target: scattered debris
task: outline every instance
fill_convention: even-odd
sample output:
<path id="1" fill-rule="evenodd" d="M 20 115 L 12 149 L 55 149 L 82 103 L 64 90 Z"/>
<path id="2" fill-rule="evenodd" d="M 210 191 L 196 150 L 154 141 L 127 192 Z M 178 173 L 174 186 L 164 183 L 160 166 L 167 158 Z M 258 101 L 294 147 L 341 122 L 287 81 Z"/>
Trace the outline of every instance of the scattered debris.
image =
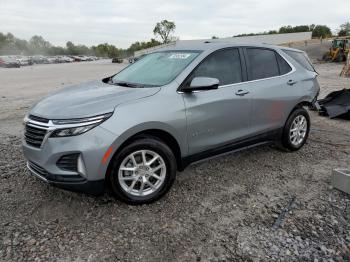
<path id="1" fill-rule="evenodd" d="M 267 146 L 256 148 L 192 166 L 183 173 L 179 173 L 174 186 L 165 199 L 151 205 L 139 206 L 129 206 L 121 203 L 108 194 L 97 198 L 49 187 L 27 174 L 21 147 L 22 118 L 27 110 L 15 108 L 29 106 L 46 93 L 60 87 L 61 82 L 74 84 L 99 75 L 111 74 L 117 70 L 119 64 L 113 64 L 106 61 L 86 67 L 79 63 L 32 67 L 34 72 L 21 71 L 21 78 L 16 78 L 16 71 L 0 70 L 1 88 L 7 98 L 1 100 L 0 147 L 0 261 L 145 261 L 152 260 L 164 261 L 350 261 L 350 195 L 329 188 L 331 170 L 349 162 L 350 150 L 350 121 L 330 121 L 311 112 L 312 126 L 309 143 L 296 153 L 282 153 Z M 350 89 L 350 79 L 338 77 L 342 66 L 338 63 L 315 64 L 321 88 L 321 96 L 344 87 Z M 292 210 L 293 216 L 289 212 L 278 230 L 272 230 L 272 226 L 282 210 L 295 194 L 297 198 Z M 45 73 L 45 85 L 40 84 Z"/>
<path id="2" fill-rule="evenodd" d="M 333 172 L 332 179 L 332 183 L 333 187 L 346 193 L 350 194 L 350 170 L 348 169 L 334 169 Z"/>
<path id="3" fill-rule="evenodd" d="M 344 116 L 350 118 L 350 89 L 343 89 L 343 90 L 331 92 L 331 93 L 327 95 L 324 99 L 318 100 L 315 104 L 316 107 L 321 115 L 327 115 L 331 118 L 340 117 Z"/>
<path id="4" fill-rule="evenodd" d="M 272 227 L 275 230 L 279 228 L 283 223 L 284 220 L 287 213 L 291 210 L 296 198 L 294 195 L 290 201 L 289 201 L 288 205 L 284 208 L 280 214 Z"/>

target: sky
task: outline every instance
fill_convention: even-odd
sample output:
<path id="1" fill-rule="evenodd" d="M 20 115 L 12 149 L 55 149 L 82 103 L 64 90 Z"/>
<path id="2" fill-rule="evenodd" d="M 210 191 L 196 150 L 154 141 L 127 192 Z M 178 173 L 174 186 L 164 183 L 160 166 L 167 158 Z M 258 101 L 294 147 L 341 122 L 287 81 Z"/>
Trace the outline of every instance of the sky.
<path id="1" fill-rule="evenodd" d="M 156 23 L 164 19 L 174 21 L 176 25 L 175 36 L 181 39 L 204 39 L 212 36 L 227 37 L 243 33 L 259 32 L 277 29 L 284 25 L 325 24 L 335 31 L 339 28 L 340 24 L 350 20 L 350 0 L 337 0 L 334 9 L 331 0 L 211 0 L 99 0 L 0 0 L 0 32 L 6 33 L 11 31 L 16 37 L 29 40 L 32 35 L 41 35 L 48 41 L 55 45 L 64 46 L 67 41 L 71 41 L 75 44 L 84 44 L 89 46 L 107 42 L 121 48 L 126 48 L 136 41 L 147 41 L 154 37 L 153 30 Z"/>

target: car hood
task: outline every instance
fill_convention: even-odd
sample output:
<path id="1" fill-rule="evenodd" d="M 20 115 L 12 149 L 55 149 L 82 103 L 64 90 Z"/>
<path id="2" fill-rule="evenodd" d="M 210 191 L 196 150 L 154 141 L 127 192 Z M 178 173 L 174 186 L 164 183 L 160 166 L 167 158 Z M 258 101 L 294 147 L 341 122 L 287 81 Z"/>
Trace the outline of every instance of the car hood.
<path id="1" fill-rule="evenodd" d="M 159 87 L 149 88 L 130 88 L 107 84 L 101 81 L 94 81 L 86 83 L 67 87 L 51 94 L 41 100 L 30 109 L 30 114 L 47 119 L 66 119 L 88 117 L 102 114 L 114 111 L 114 108 L 118 105 L 125 102 L 151 96 L 157 93 L 160 89 Z"/>

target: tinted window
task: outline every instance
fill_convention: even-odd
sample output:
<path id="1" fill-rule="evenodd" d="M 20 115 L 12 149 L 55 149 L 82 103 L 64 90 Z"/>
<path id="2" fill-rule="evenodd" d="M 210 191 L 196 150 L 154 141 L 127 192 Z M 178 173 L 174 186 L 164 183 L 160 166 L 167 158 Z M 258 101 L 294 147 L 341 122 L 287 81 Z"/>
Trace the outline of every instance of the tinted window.
<path id="1" fill-rule="evenodd" d="M 237 83 L 242 81 L 242 73 L 240 61 L 239 53 L 238 49 L 228 49 L 226 50 L 221 50 L 214 53 L 205 59 L 195 70 L 192 75 L 191 80 L 195 77 L 210 77 L 219 79 L 219 84 L 222 85 Z"/>
<path id="2" fill-rule="evenodd" d="M 315 71 L 311 63 L 308 59 L 304 53 L 295 51 L 287 50 L 282 50 L 286 53 L 299 63 L 302 66 L 306 69 L 310 71 Z"/>
<path id="3" fill-rule="evenodd" d="M 254 80 L 259 79 L 272 77 L 280 75 L 279 74 L 279 70 L 276 57 L 274 51 L 266 49 L 254 48 L 248 48 L 246 49 L 247 53 L 248 65 L 249 65 L 248 69 L 249 75 L 250 80 Z"/>
<path id="4" fill-rule="evenodd" d="M 285 59 L 280 56 L 280 55 L 276 53 L 276 55 L 280 71 L 280 75 L 282 75 L 286 74 L 292 70 L 292 69 L 289 65 L 285 60 Z"/>

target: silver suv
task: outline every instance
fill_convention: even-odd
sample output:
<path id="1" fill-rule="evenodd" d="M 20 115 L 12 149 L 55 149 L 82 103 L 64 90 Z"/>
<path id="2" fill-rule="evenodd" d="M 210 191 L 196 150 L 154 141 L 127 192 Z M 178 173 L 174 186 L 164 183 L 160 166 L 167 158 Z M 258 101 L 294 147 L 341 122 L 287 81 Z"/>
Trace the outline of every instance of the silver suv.
<path id="1" fill-rule="evenodd" d="M 32 174 L 53 185 L 68 189 L 98 194 L 103 192 L 107 185 L 119 199 L 128 203 L 139 204 L 152 202 L 166 193 L 174 182 L 177 171 L 181 171 L 191 163 L 213 156 L 256 145 L 275 143 L 289 151 L 299 150 L 306 142 L 310 128 L 310 118 L 304 107 L 312 104 L 319 92 L 317 75 L 305 53 L 294 49 L 265 45 L 239 45 L 224 43 L 201 43 L 193 45 L 175 45 L 147 55 L 111 77 L 59 90 L 38 102 L 25 117 L 25 129 L 23 143 L 24 156 L 28 159 L 27 165 Z"/>

